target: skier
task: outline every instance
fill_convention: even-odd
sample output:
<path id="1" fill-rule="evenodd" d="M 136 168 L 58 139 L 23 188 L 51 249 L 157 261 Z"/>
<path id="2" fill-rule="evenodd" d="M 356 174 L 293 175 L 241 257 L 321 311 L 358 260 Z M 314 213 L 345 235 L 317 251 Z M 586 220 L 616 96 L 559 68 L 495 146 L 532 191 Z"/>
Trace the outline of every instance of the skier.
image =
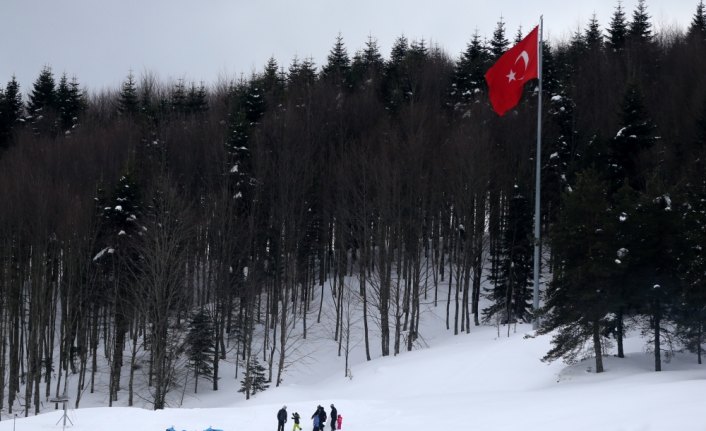
<path id="1" fill-rule="evenodd" d="M 284 424 L 285 424 L 287 420 L 287 416 L 286 405 L 285 405 L 277 412 L 278 426 L 277 431 L 284 431 Z"/>
<path id="2" fill-rule="evenodd" d="M 300 425 L 300 415 L 297 413 L 299 412 L 294 412 L 292 418 L 294 422 L 293 429 L 292 431 L 302 430 L 301 426 Z"/>
<path id="3" fill-rule="evenodd" d="M 337 410 L 334 405 L 335 404 L 331 404 L 330 421 L 331 419 L 331 429 L 332 431 L 336 431 L 337 427 L 337 421 L 338 415 Z"/>

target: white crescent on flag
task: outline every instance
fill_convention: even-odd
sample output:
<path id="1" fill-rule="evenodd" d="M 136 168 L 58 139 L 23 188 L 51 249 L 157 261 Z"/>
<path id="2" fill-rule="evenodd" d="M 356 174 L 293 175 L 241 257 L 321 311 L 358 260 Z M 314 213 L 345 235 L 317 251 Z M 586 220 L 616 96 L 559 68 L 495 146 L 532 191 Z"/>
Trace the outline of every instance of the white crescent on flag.
<path id="1" fill-rule="evenodd" d="M 524 62 L 524 68 L 522 76 L 518 78 L 515 79 L 519 80 L 523 80 L 524 76 L 529 64 L 529 56 L 527 52 L 523 50 L 518 56 L 515 61 L 515 65 L 521 58 Z"/>

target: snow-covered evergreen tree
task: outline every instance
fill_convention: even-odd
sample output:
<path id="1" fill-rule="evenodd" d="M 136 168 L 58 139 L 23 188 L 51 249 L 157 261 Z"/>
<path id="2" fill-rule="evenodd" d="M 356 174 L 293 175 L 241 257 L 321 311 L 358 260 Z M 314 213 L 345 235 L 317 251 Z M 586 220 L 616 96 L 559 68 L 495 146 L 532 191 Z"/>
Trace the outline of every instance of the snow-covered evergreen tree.
<path id="1" fill-rule="evenodd" d="M 67 134 L 79 124 L 79 117 L 86 108 L 86 102 L 85 97 L 81 91 L 76 76 L 70 82 L 64 73 L 61 78 L 56 92 L 57 106 L 59 113 L 61 128 Z"/>
<path id="2" fill-rule="evenodd" d="M 571 363 L 588 356 L 584 348 L 588 341 L 594 346 L 590 351 L 595 356 L 596 372 L 603 372 L 602 353 L 602 335 L 606 326 L 605 318 L 612 309 L 615 294 L 610 287 L 610 280 L 619 269 L 618 261 L 622 253 L 615 249 L 614 242 L 618 221 L 608 210 L 608 195 L 607 184 L 596 171 L 588 170 L 578 175 L 572 191 L 563 193 L 561 213 L 551 235 L 552 250 L 558 263 L 546 294 L 546 300 L 542 313 L 540 333 L 545 334 L 558 330 L 552 339 L 552 347 L 543 360 L 553 360 L 563 358 Z"/>
<path id="3" fill-rule="evenodd" d="M 194 393 L 198 393 L 198 380 L 201 375 L 207 380 L 211 380 L 213 369 L 212 363 L 215 347 L 213 337 L 213 327 L 210 315 L 205 309 L 201 309 L 194 314 L 189 325 L 189 330 L 185 339 L 186 350 L 189 362 L 188 366 L 194 373 L 195 382 L 194 385 Z"/>
<path id="4" fill-rule="evenodd" d="M 484 75 L 488 68 L 490 58 L 488 49 L 481 39 L 480 34 L 476 31 L 467 45 L 466 49 L 455 64 L 454 77 L 452 84 L 452 89 L 450 94 L 454 109 L 461 110 L 470 103 L 478 98 L 478 94 L 482 92 L 485 88 L 485 82 Z"/>
<path id="5" fill-rule="evenodd" d="M 645 166 L 641 158 L 645 151 L 652 147 L 658 139 L 656 132 L 656 126 L 647 113 L 640 88 L 633 83 L 628 85 L 623 100 L 620 127 L 610 144 L 609 165 L 608 170 L 612 180 L 612 190 L 616 191 L 626 180 L 633 189 L 640 191 L 645 190 Z"/>
<path id="6" fill-rule="evenodd" d="M 266 370 L 264 366 L 262 366 L 256 357 L 252 356 L 246 368 L 245 376 L 241 382 L 241 387 L 238 392 L 245 393 L 246 396 L 253 395 L 259 392 L 265 391 L 269 386 L 266 376 Z"/>

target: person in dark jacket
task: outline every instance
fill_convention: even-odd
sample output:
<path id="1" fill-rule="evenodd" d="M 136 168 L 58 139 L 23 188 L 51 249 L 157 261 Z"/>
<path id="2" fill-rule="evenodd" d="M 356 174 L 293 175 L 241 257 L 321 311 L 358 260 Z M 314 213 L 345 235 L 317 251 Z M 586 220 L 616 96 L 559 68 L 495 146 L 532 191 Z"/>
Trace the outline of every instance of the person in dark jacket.
<path id="1" fill-rule="evenodd" d="M 319 412 L 321 408 L 320 404 L 314 413 L 311 418 L 312 418 L 313 422 L 313 431 L 317 431 L 321 428 Z"/>
<path id="2" fill-rule="evenodd" d="M 318 405 L 316 410 L 312 416 L 312 419 L 314 419 L 314 431 L 323 431 L 326 423 L 326 413 L 324 408 L 320 405 Z"/>
<path id="3" fill-rule="evenodd" d="M 301 426 L 300 425 L 300 415 L 297 413 L 299 412 L 294 412 L 292 418 L 294 422 L 293 429 L 293 431 L 302 430 Z"/>
<path id="4" fill-rule="evenodd" d="M 333 404 L 330 405 L 331 409 L 330 415 L 331 425 L 331 430 L 334 431 L 337 429 L 337 421 L 338 415 L 337 410 Z"/>
<path id="5" fill-rule="evenodd" d="M 326 423 L 327 417 L 326 411 L 323 407 L 319 406 L 319 419 L 320 425 L 319 429 L 320 431 L 324 431 Z"/>
<path id="6" fill-rule="evenodd" d="M 288 414 L 287 415 L 286 406 L 285 404 L 277 413 L 278 425 L 277 431 L 284 431 L 284 424 L 286 423 Z"/>

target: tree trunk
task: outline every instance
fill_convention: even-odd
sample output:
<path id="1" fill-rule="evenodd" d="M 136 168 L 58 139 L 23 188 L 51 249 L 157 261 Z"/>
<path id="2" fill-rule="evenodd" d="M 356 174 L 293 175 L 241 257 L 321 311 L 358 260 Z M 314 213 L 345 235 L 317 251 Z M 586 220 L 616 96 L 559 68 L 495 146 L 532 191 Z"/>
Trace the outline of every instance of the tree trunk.
<path id="1" fill-rule="evenodd" d="M 286 354 L 287 324 L 289 299 L 287 289 L 287 285 L 285 285 L 285 291 L 283 297 L 281 309 L 280 330 L 280 348 L 278 366 L 276 382 L 276 386 L 279 386 L 282 380 L 283 371 L 285 367 Z"/>
<path id="2" fill-rule="evenodd" d="M 360 270 L 360 290 L 362 294 L 363 308 L 364 337 L 365 350 L 366 354 L 366 360 L 369 361 L 371 360 L 370 352 L 369 333 L 368 325 L 367 304 L 367 297 L 366 274 L 365 269 Z"/>
<path id="3" fill-rule="evenodd" d="M 132 349 L 130 361 L 130 367 L 128 389 L 128 406 L 133 406 L 134 396 L 134 377 L 136 365 L 137 348 L 138 344 L 139 324 L 136 320 L 132 329 Z"/>
<path id="4" fill-rule="evenodd" d="M 657 299 L 654 305 L 654 314 L 653 318 L 654 326 L 654 349 L 655 371 L 657 372 L 661 371 L 661 311 L 660 307 L 661 305 Z"/>
<path id="5" fill-rule="evenodd" d="M 604 370 L 603 366 L 602 353 L 600 330 L 600 326 L 599 321 L 596 320 L 592 322 L 593 336 L 593 340 L 595 359 L 596 373 L 602 373 Z"/>
<path id="6" fill-rule="evenodd" d="M 700 366 L 702 363 L 702 349 L 701 345 L 703 340 L 703 326 L 702 321 L 699 321 L 698 325 L 697 342 L 697 362 Z M 1 403 L 0 405 L 0 409 L 2 407 Z"/>
<path id="7" fill-rule="evenodd" d="M 623 345 L 624 335 L 623 308 L 619 307 L 617 314 L 617 326 L 616 330 L 617 346 L 618 351 L 617 356 L 620 358 L 624 358 L 624 349 Z"/>

